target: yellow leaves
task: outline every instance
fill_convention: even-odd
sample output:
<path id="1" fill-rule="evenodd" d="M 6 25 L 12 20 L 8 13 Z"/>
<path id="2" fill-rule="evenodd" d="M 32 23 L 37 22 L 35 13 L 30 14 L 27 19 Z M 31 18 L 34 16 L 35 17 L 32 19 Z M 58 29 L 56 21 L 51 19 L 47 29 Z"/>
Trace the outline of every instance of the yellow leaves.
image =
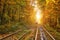
<path id="1" fill-rule="evenodd" d="M 50 2 L 54 2 L 55 4 L 55 0 L 46 0 L 46 5 Z"/>
<path id="2" fill-rule="evenodd" d="M 51 0 L 54 2 L 55 4 L 55 0 Z"/>
<path id="3" fill-rule="evenodd" d="M 46 0 L 46 4 L 50 3 L 49 2 L 49 0 Z"/>

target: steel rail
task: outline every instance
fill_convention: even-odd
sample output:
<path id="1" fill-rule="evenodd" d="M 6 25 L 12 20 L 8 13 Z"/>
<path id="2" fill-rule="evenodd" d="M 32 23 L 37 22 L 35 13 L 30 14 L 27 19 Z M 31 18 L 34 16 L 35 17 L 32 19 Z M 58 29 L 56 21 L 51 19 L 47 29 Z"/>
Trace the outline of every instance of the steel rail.
<path id="1" fill-rule="evenodd" d="M 49 35 L 52 40 L 56 40 L 55 39 L 44 27 L 42 27 L 45 32 Z"/>
<path id="2" fill-rule="evenodd" d="M 17 30 L 16 32 L 9 34 L 1 38 L 0 39 L 1 40 L 2 40 L 9 37 L 18 33 L 19 32 L 21 32 L 21 30 Z"/>
<path id="3" fill-rule="evenodd" d="M 38 33 L 38 29 L 37 27 L 35 38 L 35 40 L 37 40 Z"/>
<path id="4" fill-rule="evenodd" d="M 27 34 L 31 32 L 29 31 L 25 33 L 19 38 L 17 39 L 19 40 L 25 36 Z"/>

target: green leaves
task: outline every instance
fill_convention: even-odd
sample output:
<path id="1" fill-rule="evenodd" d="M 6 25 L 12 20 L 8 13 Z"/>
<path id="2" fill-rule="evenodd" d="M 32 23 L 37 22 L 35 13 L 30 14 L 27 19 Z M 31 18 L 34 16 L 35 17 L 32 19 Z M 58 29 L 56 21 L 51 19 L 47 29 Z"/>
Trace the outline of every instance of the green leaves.
<path id="1" fill-rule="evenodd" d="M 26 2 L 23 0 L 20 2 L 21 7 L 22 6 L 26 6 Z"/>

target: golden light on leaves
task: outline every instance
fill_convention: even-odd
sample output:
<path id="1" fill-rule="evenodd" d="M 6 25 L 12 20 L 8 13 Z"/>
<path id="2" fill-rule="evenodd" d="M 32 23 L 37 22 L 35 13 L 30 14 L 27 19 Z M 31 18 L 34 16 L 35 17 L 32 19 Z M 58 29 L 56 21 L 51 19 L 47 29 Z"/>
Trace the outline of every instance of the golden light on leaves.
<path id="1" fill-rule="evenodd" d="M 50 2 L 54 2 L 55 4 L 55 0 L 46 0 L 46 5 Z"/>

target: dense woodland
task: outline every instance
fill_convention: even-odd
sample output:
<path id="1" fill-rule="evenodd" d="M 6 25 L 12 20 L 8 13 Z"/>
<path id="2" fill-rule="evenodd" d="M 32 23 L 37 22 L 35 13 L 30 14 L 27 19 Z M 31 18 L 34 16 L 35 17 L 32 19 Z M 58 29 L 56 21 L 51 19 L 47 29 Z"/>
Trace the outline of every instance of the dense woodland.
<path id="1" fill-rule="evenodd" d="M 30 5 L 30 0 L 0 0 L 0 34 L 2 34 L 12 32 L 17 30 L 21 27 L 20 26 L 32 25 L 33 24 L 33 20 L 35 20 L 30 16 L 33 15 L 33 6 Z M 54 0 L 56 1 L 49 0 L 51 1 L 47 0 L 38 0 L 38 4 L 41 9 L 42 9 L 43 15 L 42 21 L 44 26 L 46 26 L 46 28 L 50 33 L 51 31 L 52 36 L 54 33 L 54 35 L 57 40 L 60 40 L 59 36 L 60 38 L 60 0 Z M 50 31 L 49 29 L 50 27 Z"/>
<path id="2" fill-rule="evenodd" d="M 30 5 L 30 1 L 26 0 L 1 0 L 0 3 L 0 33 L 7 33 L 9 29 L 10 30 L 15 29 L 13 31 L 17 29 L 18 27 L 17 28 L 18 25 L 19 24 L 24 25 L 29 24 L 30 20 L 29 22 L 31 13 L 32 10 L 32 7 Z M 16 27 L 14 27 L 15 25 Z M 17 26 L 16 26 L 16 25 L 17 25 Z"/>

